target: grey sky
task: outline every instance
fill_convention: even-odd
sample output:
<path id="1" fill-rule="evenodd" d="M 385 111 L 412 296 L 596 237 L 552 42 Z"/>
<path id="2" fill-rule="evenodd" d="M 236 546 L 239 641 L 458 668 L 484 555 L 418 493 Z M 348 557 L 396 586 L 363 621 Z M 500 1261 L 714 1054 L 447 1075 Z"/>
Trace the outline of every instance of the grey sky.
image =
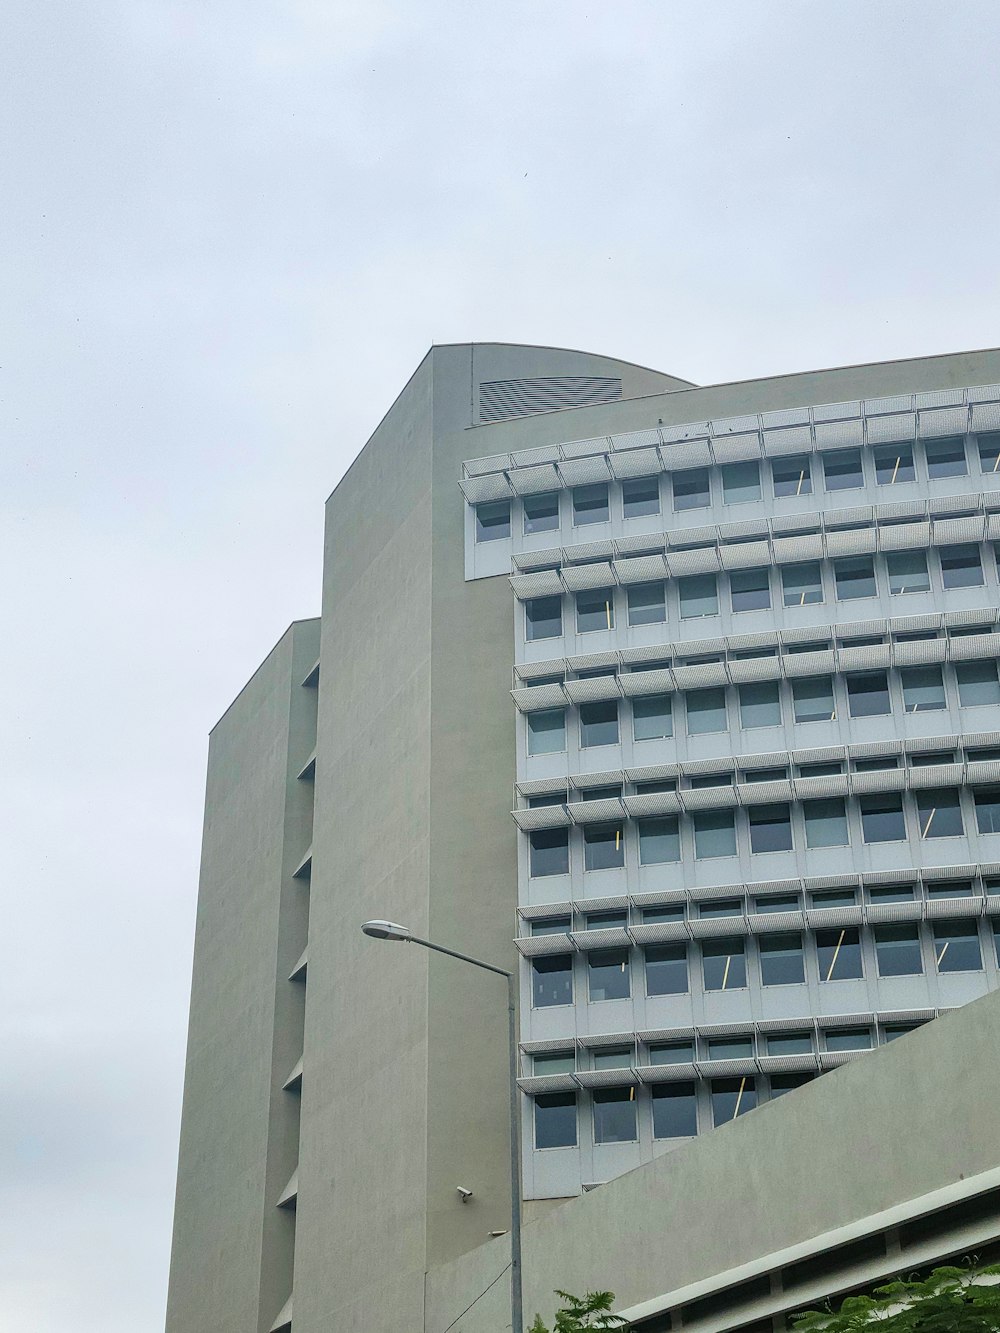
<path id="1" fill-rule="evenodd" d="M 5 647 L 0 666 L 3 693 L 5 964 L 0 974 L 0 1329 L 52 1333 L 154 1333 L 162 1328 L 207 730 L 291 619 L 317 610 L 323 500 L 432 341 L 496 339 L 572 346 L 622 356 L 702 383 L 998 343 L 997 6 L 994 0 L 854 0 L 465 3 L 314 0 L 6 0 L 1 83 L 0 495 Z"/>

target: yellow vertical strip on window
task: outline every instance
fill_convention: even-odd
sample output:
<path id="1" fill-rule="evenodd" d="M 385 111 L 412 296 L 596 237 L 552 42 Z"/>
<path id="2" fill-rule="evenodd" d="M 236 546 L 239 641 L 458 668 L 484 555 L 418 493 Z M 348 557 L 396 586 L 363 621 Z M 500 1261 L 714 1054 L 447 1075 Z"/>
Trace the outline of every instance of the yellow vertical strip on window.
<path id="1" fill-rule="evenodd" d="M 827 982 L 831 979 L 846 933 L 846 929 L 842 929 L 832 957 L 829 969 L 825 979 Z"/>
<path id="2" fill-rule="evenodd" d="M 619 827 L 616 831 L 616 840 L 615 844 L 616 848 L 616 851 L 620 850 L 621 830 Z"/>
<path id="3" fill-rule="evenodd" d="M 946 941 L 940 951 L 936 958 L 936 965 L 940 966 L 942 960 L 949 946 L 950 941 Z"/>
<path id="4" fill-rule="evenodd" d="M 898 455 L 895 464 L 890 484 L 896 484 L 897 475 L 901 462 L 901 455 Z"/>
<path id="5" fill-rule="evenodd" d="M 797 486 L 796 495 L 801 495 L 806 473 L 804 468 L 800 473 L 799 481 Z"/>
<path id="6" fill-rule="evenodd" d="M 731 961 L 731 955 L 727 955 L 721 989 L 725 990 L 727 988 L 727 984 Z"/>
<path id="7" fill-rule="evenodd" d="M 934 817 L 936 813 L 936 807 L 931 809 L 921 833 L 922 838 L 926 838 L 932 823 Z"/>
<path id="8" fill-rule="evenodd" d="M 607 627 L 610 631 L 612 627 L 611 610 L 611 604 L 610 600 L 606 600 L 606 611 Z"/>
<path id="9" fill-rule="evenodd" d="M 741 1080 L 733 1115 L 734 1119 L 738 1117 L 747 1079 L 744 1075 Z"/>
<path id="10" fill-rule="evenodd" d="M 1000 468 L 1000 450 L 999 449 L 997 455 L 992 471 L 997 472 Z"/>

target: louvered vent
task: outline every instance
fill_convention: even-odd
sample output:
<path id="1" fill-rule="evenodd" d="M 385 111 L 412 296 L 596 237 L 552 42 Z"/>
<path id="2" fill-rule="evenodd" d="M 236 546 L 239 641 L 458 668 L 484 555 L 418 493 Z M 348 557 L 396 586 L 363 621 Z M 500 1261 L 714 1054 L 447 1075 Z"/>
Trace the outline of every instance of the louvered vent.
<path id="1" fill-rule="evenodd" d="M 617 401 L 622 398 L 622 382 L 620 378 L 592 376 L 557 376 L 559 377 L 525 378 L 480 383 L 480 421 L 485 423 L 562 408 Z"/>

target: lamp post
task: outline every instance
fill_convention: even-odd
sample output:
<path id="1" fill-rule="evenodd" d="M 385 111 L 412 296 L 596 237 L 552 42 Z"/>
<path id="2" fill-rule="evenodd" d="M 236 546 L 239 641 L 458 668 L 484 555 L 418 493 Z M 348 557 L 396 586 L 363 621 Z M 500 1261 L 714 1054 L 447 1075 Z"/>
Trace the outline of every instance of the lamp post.
<path id="1" fill-rule="evenodd" d="M 362 932 L 377 939 L 414 943 L 506 978 L 508 991 L 510 1185 L 511 1193 L 511 1289 L 512 1333 L 523 1333 L 521 1253 L 521 1177 L 519 1104 L 517 1078 L 516 1006 L 514 973 L 465 954 L 413 935 L 408 928 L 389 921 L 374 920 L 363 923 Z"/>

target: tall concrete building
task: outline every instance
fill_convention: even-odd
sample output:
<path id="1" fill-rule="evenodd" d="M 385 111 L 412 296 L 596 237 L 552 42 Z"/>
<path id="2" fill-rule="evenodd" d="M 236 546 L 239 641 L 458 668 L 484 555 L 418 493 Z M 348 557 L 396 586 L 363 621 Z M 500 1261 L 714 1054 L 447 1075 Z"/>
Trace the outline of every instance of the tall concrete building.
<path id="1" fill-rule="evenodd" d="M 773 1125 L 793 1144 L 865 1095 L 885 1112 L 924 1032 L 879 1053 L 909 1030 L 1000 987 L 1000 683 L 997 672 L 1000 511 L 1000 352 L 988 351 L 702 387 L 613 359 L 555 349 L 477 343 L 430 351 L 328 502 L 321 617 L 290 628 L 212 733 L 167 1333 L 397 1333 L 503 1328 L 499 1266 L 509 1222 L 505 1000 L 501 983 L 446 958 L 377 944 L 360 934 L 362 920 L 388 916 L 441 943 L 519 970 L 526 1279 L 538 1289 L 583 1250 L 622 1259 L 604 1280 L 630 1292 L 631 1312 L 661 1330 L 714 1273 L 741 1270 L 736 1240 L 700 1274 L 694 1256 L 668 1280 L 627 1232 L 662 1226 L 672 1190 L 715 1184 L 719 1226 L 702 1208 L 701 1231 L 725 1234 L 719 1174 L 742 1144 L 759 1153 Z M 829 1225 L 878 1212 L 859 1184 Z M 804 1200 L 775 1254 L 813 1237 Z M 904 1177 L 926 1191 L 942 1157 Z M 750 1249 L 773 1291 L 780 1264 Z M 973 1142 L 958 1174 L 984 1170 Z M 975 1051 L 978 1028 L 954 1046 Z"/>

